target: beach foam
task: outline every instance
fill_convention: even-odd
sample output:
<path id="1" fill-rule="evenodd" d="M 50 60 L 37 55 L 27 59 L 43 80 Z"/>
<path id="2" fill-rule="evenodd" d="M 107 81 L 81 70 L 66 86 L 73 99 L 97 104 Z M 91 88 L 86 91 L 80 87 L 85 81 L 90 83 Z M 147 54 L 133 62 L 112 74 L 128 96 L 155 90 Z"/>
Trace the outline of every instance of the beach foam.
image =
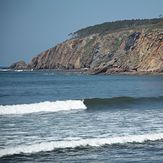
<path id="1" fill-rule="evenodd" d="M 54 149 L 58 149 L 71 148 L 91 146 L 92 147 L 97 147 L 107 145 L 117 144 L 134 143 L 142 143 L 146 141 L 155 141 L 163 139 L 163 133 L 158 133 L 156 134 L 150 134 L 138 135 L 134 135 L 118 137 L 101 138 L 83 139 L 76 139 L 59 141 L 45 142 L 29 145 L 22 145 L 14 147 L 9 147 L 5 149 L 1 149 L 0 152 L 0 157 L 2 157 L 6 155 L 12 155 L 17 154 L 26 153 L 30 154 L 39 152 L 44 151 L 53 151 Z"/>

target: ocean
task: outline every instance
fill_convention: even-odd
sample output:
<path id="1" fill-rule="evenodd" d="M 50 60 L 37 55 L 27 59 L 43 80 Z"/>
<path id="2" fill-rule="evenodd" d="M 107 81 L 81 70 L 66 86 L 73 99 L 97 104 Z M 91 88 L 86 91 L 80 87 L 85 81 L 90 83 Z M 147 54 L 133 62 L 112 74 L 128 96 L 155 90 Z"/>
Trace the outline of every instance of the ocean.
<path id="1" fill-rule="evenodd" d="M 0 162 L 10 162 L 14 163 L 21 162 L 55 162 L 59 163 L 66 162 L 74 163 L 79 162 L 83 163 L 90 162 L 94 163 L 113 162 L 163 162 L 163 75 L 93 75 L 71 72 L 48 71 L 34 71 L 30 72 L 20 71 L 0 71 Z"/>

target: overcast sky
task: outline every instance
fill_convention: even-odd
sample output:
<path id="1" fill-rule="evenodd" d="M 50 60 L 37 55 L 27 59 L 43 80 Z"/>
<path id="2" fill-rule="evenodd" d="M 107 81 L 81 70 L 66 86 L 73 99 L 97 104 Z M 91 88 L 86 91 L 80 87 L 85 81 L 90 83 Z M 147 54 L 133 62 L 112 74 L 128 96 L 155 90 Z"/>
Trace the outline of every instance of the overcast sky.
<path id="1" fill-rule="evenodd" d="M 63 41 L 68 38 L 68 34 L 75 31 L 88 26 L 110 21 L 126 19 L 149 18 L 155 18 L 162 14 L 163 14 L 163 0 L 0 0 L 0 65 L 5 66 L 9 65 L 19 60 L 24 60 L 28 63 L 32 58 L 32 57 L 49 48 L 54 46 L 58 43 Z"/>

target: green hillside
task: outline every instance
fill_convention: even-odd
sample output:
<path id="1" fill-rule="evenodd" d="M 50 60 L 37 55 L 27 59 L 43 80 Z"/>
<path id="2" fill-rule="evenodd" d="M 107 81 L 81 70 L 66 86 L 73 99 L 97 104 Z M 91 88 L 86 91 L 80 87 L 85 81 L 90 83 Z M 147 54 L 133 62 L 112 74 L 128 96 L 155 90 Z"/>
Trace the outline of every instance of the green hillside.
<path id="1" fill-rule="evenodd" d="M 100 24 L 99 24 L 92 26 L 81 29 L 71 34 L 74 37 L 84 37 L 93 34 L 97 34 L 97 33 L 101 34 L 105 34 L 109 32 L 112 32 L 118 30 L 134 28 L 142 27 L 142 26 L 150 28 L 163 28 L 163 18 L 156 18 L 152 19 L 144 19 L 122 20 L 111 22 L 107 22 Z"/>

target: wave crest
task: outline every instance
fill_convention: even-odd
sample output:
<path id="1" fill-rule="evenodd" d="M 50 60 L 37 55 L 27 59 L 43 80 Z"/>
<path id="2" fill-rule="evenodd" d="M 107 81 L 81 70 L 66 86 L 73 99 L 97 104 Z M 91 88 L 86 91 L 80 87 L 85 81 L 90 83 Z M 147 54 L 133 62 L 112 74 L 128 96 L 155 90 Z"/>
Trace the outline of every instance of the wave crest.
<path id="1" fill-rule="evenodd" d="M 53 112 L 64 111 L 73 110 L 82 109 L 86 109 L 86 106 L 84 104 L 82 100 L 68 100 L 64 101 L 60 101 L 50 102 L 49 101 L 37 103 L 29 104 L 10 105 L 0 105 L 0 115 L 13 114 L 26 114 L 40 112 Z"/>
<path id="2" fill-rule="evenodd" d="M 119 96 L 121 97 L 104 98 L 98 98 L 86 99 L 84 100 L 84 104 L 86 105 L 88 109 L 97 109 L 95 108 L 100 109 L 98 108 L 102 109 L 107 107 L 111 107 L 116 108 L 123 107 L 125 108 L 127 106 L 142 105 L 146 104 L 150 106 L 150 105 L 163 102 L 163 96 L 155 97 L 135 97 L 123 96 Z"/>
<path id="3" fill-rule="evenodd" d="M 44 102 L 29 104 L 6 105 L 0 105 L 0 115 L 13 114 L 26 114 L 40 112 L 53 112 L 64 111 L 82 109 L 89 109 L 87 110 L 95 109 L 99 110 L 111 108 L 123 108 L 136 106 L 137 108 L 137 104 L 139 106 L 146 104 L 145 106 L 153 106 L 156 104 L 163 104 L 163 96 L 155 97 L 141 97 L 137 98 L 133 97 L 121 96 L 122 97 L 102 98 L 95 98 L 80 100 L 72 100 L 58 101 L 52 102 L 48 101 Z"/>
<path id="4" fill-rule="evenodd" d="M 40 144 L 24 145 L 3 149 L 0 150 L 0 157 L 6 156 L 7 155 L 11 155 L 23 153 L 29 153 L 29 154 L 33 153 L 37 153 L 43 151 L 52 151 L 55 149 L 75 148 L 78 147 L 83 146 L 81 147 L 86 146 L 97 147 L 107 145 L 117 144 L 134 143 L 142 143 L 146 141 L 155 141 L 163 139 L 163 133 L 156 133 L 158 134 L 153 134 L 135 135 L 119 137 L 101 138 L 83 139 L 75 139 L 59 141 L 46 142 L 38 143 Z"/>

